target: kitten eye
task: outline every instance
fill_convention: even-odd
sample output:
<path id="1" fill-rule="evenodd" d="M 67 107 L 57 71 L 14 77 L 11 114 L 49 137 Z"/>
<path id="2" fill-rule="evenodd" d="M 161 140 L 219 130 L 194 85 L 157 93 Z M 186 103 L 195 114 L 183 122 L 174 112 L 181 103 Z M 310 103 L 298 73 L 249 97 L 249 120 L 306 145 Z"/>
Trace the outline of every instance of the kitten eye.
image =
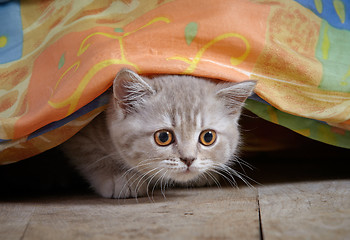
<path id="1" fill-rule="evenodd" d="M 213 144 L 215 142 L 216 138 L 216 132 L 213 130 L 205 130 L 203 131 L 202 131 L 199 138 L 199 142 L 205 146 L 209 146 Z"/>
<path id="2" fill-rule="evenodd" d="M 167 130 L 158 130 L 154 135 L 154 139 L 157 145 L 162 146 L 167 146 L 171 144 L 174 140 L 172 132 Z"/>

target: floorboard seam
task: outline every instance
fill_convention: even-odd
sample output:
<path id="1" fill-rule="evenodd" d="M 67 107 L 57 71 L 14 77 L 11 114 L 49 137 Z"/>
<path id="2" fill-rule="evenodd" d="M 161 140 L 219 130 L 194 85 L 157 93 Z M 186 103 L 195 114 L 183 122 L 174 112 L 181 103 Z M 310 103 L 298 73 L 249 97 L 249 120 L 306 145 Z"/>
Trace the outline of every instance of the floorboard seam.
<path id="1" fill-rule="evenodd" d="M 27 231 L 29 225 L 31 220 L 31 218 L 30 218 L 27 223 L 25 228 L 19 240 L 23 240 Z"/>
<path id="2" fill-rule="evenodd" d="M 23 240 L 28 229 L 30 223 L 32 219 L 35 212 L 36 212 L 36 208 L 35 206 L 31 214 L 31 215 L 26 224 L 26 226 L 20 238 L 19 239 L 19 240 Z"/>
<path id="3" fill-rule="evenodd" d="M 259 226 L 260 240 L 264 240 L 264 237 L 262 223 L 261 213 L 260 200 L 260 195 L 258 191 L 257 198 L 258 212 L 259 222 Z"/>

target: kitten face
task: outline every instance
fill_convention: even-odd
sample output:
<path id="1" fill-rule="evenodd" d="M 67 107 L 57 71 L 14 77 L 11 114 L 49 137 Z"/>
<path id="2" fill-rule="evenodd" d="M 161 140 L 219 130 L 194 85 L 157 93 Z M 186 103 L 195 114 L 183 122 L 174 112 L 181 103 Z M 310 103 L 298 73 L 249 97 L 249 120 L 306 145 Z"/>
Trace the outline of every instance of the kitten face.
<path id="1" fill-rule="evenodd" d="M 212 178 L 210 171 L 224 167 L 234 156 L 240 139 L 237 123 L 243 102 L 250 94 L 256 82 L 247 82 L 239 84 L 216 84 L 211 81 L 187 76 L 170 76 L 158 77 L 151 79 L 143 78 L 128 70 L 122 70 L 114 82 L 114 95 L 111 106 L 108 112 L 108 125 L 110 134 L 116 149 L 126 165 L 138 172 L 150 181 L 168 180 L 183 183 L 202 181 Z"/>

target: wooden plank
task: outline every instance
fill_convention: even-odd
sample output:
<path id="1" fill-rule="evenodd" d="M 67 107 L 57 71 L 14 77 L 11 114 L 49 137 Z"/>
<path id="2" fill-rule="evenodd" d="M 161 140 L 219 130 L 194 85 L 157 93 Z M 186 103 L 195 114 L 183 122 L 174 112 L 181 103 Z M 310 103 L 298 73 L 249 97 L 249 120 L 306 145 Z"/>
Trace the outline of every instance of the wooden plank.
<path id="1" fill-rule="evenodd" d="M 147 198 L 140 198 L 137 203 L 134 199 L 124 200 L 103 199 L 90 195 L 86 196 L 46 198 L 39 201 L 32 216 L 22 239 L 26 240 L 53 239 L 145 239 L 259 239 L 259 224 L 257 206 L 257 190 L 246 188 L 239 189 L 227 188 L 220 189 L 212 188 L 202 188 L 200 189 L 176 189 L 167 191 L 165 200 L 162 196 L 154 196 L 154 203 Z M 15 206 L 6 202 L 7 208 L 13 207 L 12 220 L 17 223 Z M 0 238 L 12 231 L 16 232 L 16 228 L 4 228 Z M 19 232 L 23 233 L 23 225 L 20 220 Z M 0 223 L 0 228 L 3 228 L 4 218 Z M 22 234 L 17 234 L 13 239 L 17 239 Z M 20 207 L 23 204 L 28 205 L 29 203 L 19 203 Z M 12 211 L 7 211 L 10 216 Z"/>
<path id="2" fill-rule="evenodd" d="M 9 240 L 20 239 L 24 235 L 29 222 L 32 215 L 35 210 L 36 204 L 31 204 L 27 205 L 27 204 L 16 203 L 2 204 L 0 202 L 0 240 Z"/>
<path id="3" fill-rule="evenodd" d="M 350 180 L 340 180 L 336 181 L 326 181 L 302 183 L 271 185 L 271 186 L 259 188 L 259 199 L 262 223 L 263 235 L 265 240 L 284 239 L 315 239 L 319 240 L 326 239 L 350 239 Z"/>

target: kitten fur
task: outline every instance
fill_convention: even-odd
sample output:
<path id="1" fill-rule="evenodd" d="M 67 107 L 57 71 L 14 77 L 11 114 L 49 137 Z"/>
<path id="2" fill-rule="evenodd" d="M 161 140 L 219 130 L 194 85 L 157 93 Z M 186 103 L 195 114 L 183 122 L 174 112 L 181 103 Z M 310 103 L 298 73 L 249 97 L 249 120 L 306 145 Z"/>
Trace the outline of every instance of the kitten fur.
<path id="1" fill-rule="evenodd" d="M 142 77 L 127 69 L 122 69 L 117 75 L 113 84 L 113 93 L 107 110 L 94 119 L 91 123 L 63 145 L 63 149 L 71 161 L 88 181 L 96 192 L 105 198 L 128 198 L 149 195 L 158 186 L 163 192 L 167 186 L 175 184 L 200 186 L 217 183 L 217 176 L 220 170 L 229 174 L 238 176 L 236 172 L 227 165 L 236 160 L 237 148 L 240 142 L 240 135 L 237 122 L 239 118 L 244 101 L 252 92 L 255 86 L 256 81 L 247 81 L 240 83 L 217 83 L 211 80 L 183 75 L 167 75 L 150 78 Z M 174 137 L 168 146 L 157 145 L 155 133 L 160 130 L 166 130 Z M 206 130 L 216 133 L 216 138 L 205 138 L 215 140 L 209 147 L 201 143 L 200 136 Z"/>

